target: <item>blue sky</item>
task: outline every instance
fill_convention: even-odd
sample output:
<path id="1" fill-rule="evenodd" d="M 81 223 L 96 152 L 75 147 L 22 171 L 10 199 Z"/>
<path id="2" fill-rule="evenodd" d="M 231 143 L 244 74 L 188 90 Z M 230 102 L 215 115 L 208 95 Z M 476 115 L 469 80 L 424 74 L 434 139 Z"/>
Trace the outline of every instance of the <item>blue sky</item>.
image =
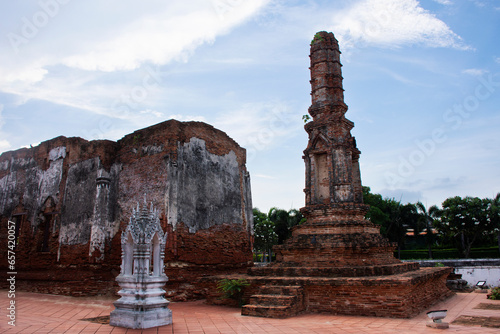
<path id="1" fill-rule="evenodd" d="M 224 131 L 249 151 L 247 166 L 251 174 L 254 206 L 264 211 L 274 206 L 286 209 L 303 207 L 304 167 L 302 152 L 308 143 L 302 119 L 310 104 L 309 65 L 309 43 L 318 30 L 332 31 L 339 41 L 342 53 L 345 99 L 349 109 L 346 116 L 355 123 L 353 134 L 362 153 L 360 161 L 363 185 L 370 186 L 374 192 L 405 202 L 421 201 L 430 206 L 454 195 L 492 197 L 500 190 L 500 0 L 374 0 L 330 1 L 238 0 L 149 1 L 111 0 L 105 1 L 42 0 L 38 1 L 2 1 L 0 7 L 0 153 L 61 136 L 116 140 L 133 131 L 170 119 L 204 121 Z"/>

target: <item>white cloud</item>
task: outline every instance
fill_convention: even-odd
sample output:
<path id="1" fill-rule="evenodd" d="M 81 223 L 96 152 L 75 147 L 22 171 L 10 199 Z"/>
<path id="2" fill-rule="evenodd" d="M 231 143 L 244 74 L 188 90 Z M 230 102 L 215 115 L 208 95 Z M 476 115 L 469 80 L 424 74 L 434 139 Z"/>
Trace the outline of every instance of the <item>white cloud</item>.
<path id="1" fill-rule="evenodd" d="M 469 0 L 472 2 L 477 6 L 480 7 L 485 7 L 487 5 L 484 1 L 480 0 Z"/>
<path id="2" fill-rule="evenodd" d="M 143 83 L 145 75 L 144 69 L 152 64 L 162 65 L 176 61 L 185 61 L 192 52 L 202 44 L 213 43 L 217 37 L 227 33 L 258 13 L 271 0 L 239 1 L 226 0 L 156 1 L 141 3 L 129 0 L 111 0 L 105 3 L 95 0 L 89 0 L 85 4 L 76 2 L 60 7 L 57 14 L 37 30 L 37 34 L 28 38 L 15 51 L 6 39 L 0 41 L 0 46 L 6 50 L 0 54 L 0 91 L 19 96 L 22 100 L 39 99 L 123 119 L 133 118 L 141 110 L 153 109 L 158 86 L 149 89 L 155 82 L 149 80 L 147 103 L 126 111 L 110 106 L 118 104 L 112 99 L 133 93 L 135 88 Z M 43 12 L 39 6 L 25 7 L 18 5 L 12 15 L 30 19 L 34 13 Z M 7 31 L 23 37 L 23 19 L 13 19 L 14 24 L 7 27 Z"/>
<path id="3" fill-rule="evenodd" d="M 3 104 L 0 104 L 0 130 L 1 128 L 2 127 L 4 123 L 3 119 L 2 114 L 4 108 Z"/>
<path id="4" fill-rule="evenodd" d="M 5 151 L 12 147 L 9 141 L 5 139 L 1 139 L 0 137 L 0 153 Z M 4 108 L 3 104 L 0 104 L 0 131 L 5 122 L 3 119 L 2 113 Z M 1 132 L 0 132 L 0 136 L 3 136 Z"/>
<path id="5" fill-rule="evenodd" d="M 487 71 L 483 69 L 479 69 L 474 68 L 470 69 L 466 69 L 461 72 L 464 74 L 465 74 L 473 76 L 481 76 L 488 72 L 489 71 Z"/>
<path id="6" fill-rule="evenodd" d="M 255 175 L 251 175 L 254 177 L 268 179 L 275 179 L 275 177 L 269 175 L 261 174 L 253 174 Z"/>
<path id="7" fill-rule="evenodd" d="M 496 62 L 500 64 L 500 57 L 496 57 L 495 60 Z"/>
<path id="8" fill-rule="evenodd" d="M 250 58 L 228 58 L 226 59 L 207 59 L 207 62 L 210 62 L 218 64 L 230 64 L 243 65 L 250 64 L 254 62 L 254 60 Z"/>
<path id="9" fill-rule="evenodd" d="M 415 0 L 362 0 L 346 10 L 338 13 L 333 17 L 334 24 L 331 30 L 336 31 L 336 35 L 344 48 L 348 48 L 361 45 L 373 45 L 383 47 L 400 47 L 406 45 L 420 44 L 431 47 L 448 47 L 462 49 L 467 49 L 461 38 L 457 35 L 442 21 L 420 6 L 419 2 Z"/>
<path id="10" fill-rule="evenodd" d="M 164 114 L 155 110 L 147 109 L 146 110 L 142 110 L 141 109 L 140 114 L 150 114 L 158 118 L 164 118 Z"/>
<path id="11" fill-rule="evenodd" d="M 19 70 L 14 73 L 4 68 L 0 68 L 0 73 L 4 72 L 5 74 L 3 76 L 5 81 L 10 83 L 20 81 L 28 84 L 32 84 L 41 81 L 48 72 L 46 69 L 34 66 L 36 67 L 26 67 Z"/>
<path id="12" fill-rule="evenodd" d="M 453 2 L 449 0 L 432 0 L 440 4 L 445 5 L 449 5 L 453 4 Z"/>
<path id="13" fill-rule="evenodd" d="M 205 117 L 201 116 L 190 115 L 176 114 L 171 114 L 165 119 L 174 119 L 180 121 L 195 121 L 206 122 L 206 121 Z"/>
<path id="14" fill-rule="evenodd" d="M 266 150 L 280 143 L 282 139 L 297 131 L 303 125 L 298 115 L 293 114 L 285 103 L 279 102 L 272 102 L 268 103 L 248 103 L 238 110 L 232 110 L 219 115 L 213 124 L 215 127 L 224 131 L 238 143 L 249 151 L 254 152 Z"/>
<path id="15" fill-rule="evenodd" d="M 391 77 L 395 80 L 405 84 L 414 85 L 421 85 L 421 84 L 415 81 L 403 76 L 397 72 L 389 69 L 390 68 L 381 67 L 379 70 L 385 73 Z"/>
<path id="16" fill-rule="evenodd" d="M 11 148 L 11 145 L 9 141 L 7 140 L 0 140 L 0 153 L 3 152 L 4 152 Z"/>
<path id="17" fill-rule="evenodd" d="M 135 69 L 145 62 L 151 62 L 155 64 L 164 64 L 173 60 L 183 59 L 198 46 L 205 43 L 212 43 L 216 37 L 227 32 L 256 13 L 268 0 L 260 0 L 258 1 L 217 1 L 209 2 L 205 1 L 185 2 L 183 6 L 178 3 L 173 6 L 165 6 L 159 9 L 157 13 L 147 15 L 123 26 L 117 34 L 99 40 L 90 51 L 76 54 L 64 58 L 63 63 L 69 66 L 89 70 L 113 71 Z"/>

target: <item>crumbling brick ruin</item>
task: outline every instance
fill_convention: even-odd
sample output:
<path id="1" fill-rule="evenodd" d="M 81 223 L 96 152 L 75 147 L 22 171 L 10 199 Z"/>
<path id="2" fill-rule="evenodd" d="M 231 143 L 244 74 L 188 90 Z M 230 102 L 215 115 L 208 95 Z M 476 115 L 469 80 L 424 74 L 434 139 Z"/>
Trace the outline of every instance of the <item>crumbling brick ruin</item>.
<path id="1" fill-rule="evenodd" d="M 243 271 L 252 264 L 251 237 L 253 222 L 249 175 L 246 169 L 246 151 L 223 132 L 201 122 L 181 122 L 170 120 L 129 134 L 117 142 L 105 140 L 88 141 L 80 138 L 58 137 L 44 142 L 37 146 L 3 153 L 0 157 L 0 240 L 2 246 L 0 267 L 7 272 L 7 220 L 16 221 L 16 264 L 18 289 L 47 293 L 78 295 L 113 294 L 118 287 L 113 283 L 120 271 L 121 255 L 120 236 L 137 202 L 146 199 L 159 209 L 162 228 L 167 232 L 165 255 L 165 269 L 169 278 L 166 290 L 175 301 L 204 295 L 195 284 L 201 276 Z"/>

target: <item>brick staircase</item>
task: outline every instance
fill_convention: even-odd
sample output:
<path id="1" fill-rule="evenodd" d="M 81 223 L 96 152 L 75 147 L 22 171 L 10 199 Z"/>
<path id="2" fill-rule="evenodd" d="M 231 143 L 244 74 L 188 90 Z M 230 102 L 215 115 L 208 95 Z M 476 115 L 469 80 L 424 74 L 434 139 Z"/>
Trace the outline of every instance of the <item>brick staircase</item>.
<path id="1" fill-rule="evenodd" d="M 254 316 L 273 318 L 285 318 L 297 315 L 304 310 L 303 288 L 300 286 L 288 286 L 266 285 L 261 287 L 259 293 L 250 297 L 250 303 L 242 307 L 241 315 Z"/>

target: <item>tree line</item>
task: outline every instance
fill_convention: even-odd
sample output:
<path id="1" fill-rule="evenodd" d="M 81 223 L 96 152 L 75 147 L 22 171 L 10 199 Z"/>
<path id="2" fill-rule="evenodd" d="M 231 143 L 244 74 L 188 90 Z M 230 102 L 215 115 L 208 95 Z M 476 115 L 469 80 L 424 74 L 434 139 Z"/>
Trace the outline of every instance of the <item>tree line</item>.
<path id="1" fill-rule="evenodd" d="M 500 192 L 493 198 L 464 197 L 456 196 L 447 198 L 440 207 L 434 205 L 427 208 L 422 202 L 403 204 L 393 198 L 385 198 L 378 194 L 371 193 L 370 187 L 363 187 L 363 193 L 364 203 L 371 206 L 366 215 L 367 219 L 380 226 L 381 234 L 397 245 L 397 257 L 401 258 L 401 251 L 406 249 L 427 249 L 429 259 L 433 259 L 433 249 L 442 248 L 457 248 L 463 258 L 469 258 L 473 246 L 500 246 Z M 272 246 L 282 244 L 291 234 L 293 227 L 302 224 L 305 220 L 300 211 L 293 209 L 287 211 L 273 207 L 265 214 L 254 207 L 254 252 L 261 255 L 263 259 L 270 259 Z"/>
<path id="2" fill-rule="evenodd" d="M 299 210 L 293 209 L 287 211 L 274 207 L 269 210 L 267 214 L 260 211 L 256 208 L 253 209 L 254 227 L 254 254 L 259 254 L 263 262 L 270 261 L 272 256 L 272 247 L 275 245 L 283 244 L 285 240 L 291 236 L 293 227 L 302 224 L 305 220 L 305 219 Z"/>

